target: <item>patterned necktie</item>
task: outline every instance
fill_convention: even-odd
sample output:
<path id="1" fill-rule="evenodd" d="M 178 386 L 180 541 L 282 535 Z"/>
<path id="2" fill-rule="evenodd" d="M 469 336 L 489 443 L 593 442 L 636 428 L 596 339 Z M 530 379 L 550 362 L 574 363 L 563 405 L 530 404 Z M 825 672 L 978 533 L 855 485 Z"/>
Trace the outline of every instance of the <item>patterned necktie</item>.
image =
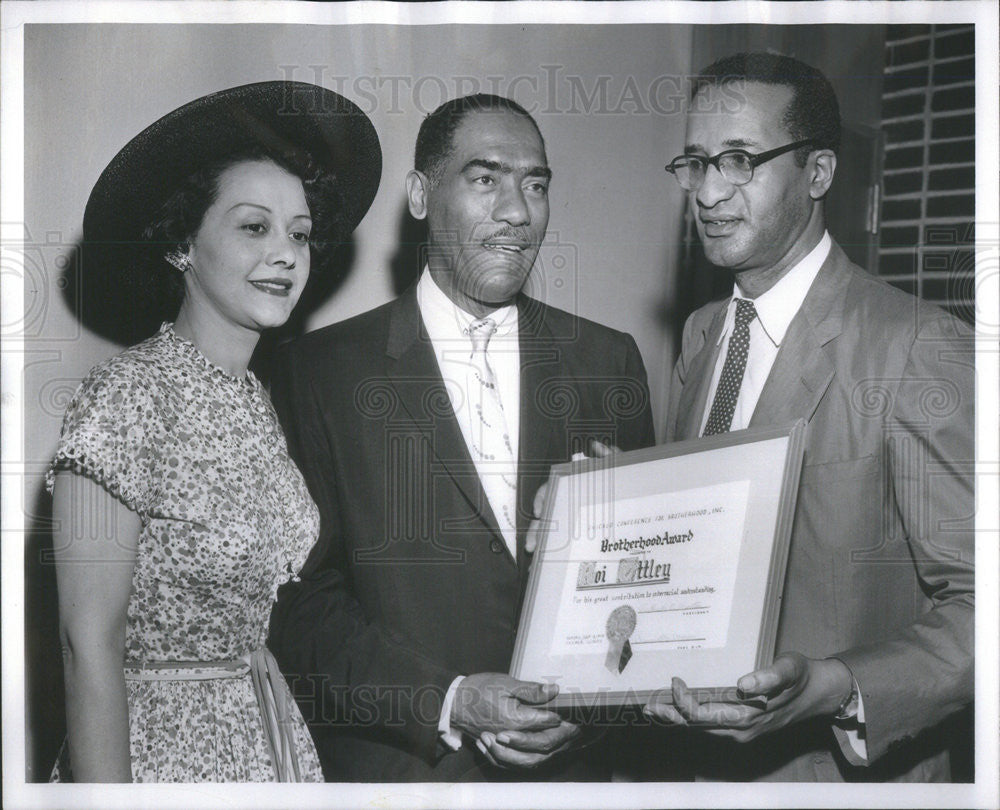
<path id="1" fill-rule="evenodd" d="M 467 387 L 470 409 L 472 443 L 484 490 L 494 511 L 508 546 L 516 558 L 516 462 L 497 382 L 487 354 L 488 344 L 498 326 L 491 317 L 471 322 L 467 330 L 472 343 L 472 352 L 470 356 L 470 377 Z"/>
<path id="2" fill-rule="evenodd" d="M 737 298 L 734 329 L 729 341 L 727 353 L 715 396 L 703 434 L 707 436 L 730 431 L 734 411 L 741 387 L 747 359 L 749 344 L 749 324 L 757 315 L 752 301 Z"/>

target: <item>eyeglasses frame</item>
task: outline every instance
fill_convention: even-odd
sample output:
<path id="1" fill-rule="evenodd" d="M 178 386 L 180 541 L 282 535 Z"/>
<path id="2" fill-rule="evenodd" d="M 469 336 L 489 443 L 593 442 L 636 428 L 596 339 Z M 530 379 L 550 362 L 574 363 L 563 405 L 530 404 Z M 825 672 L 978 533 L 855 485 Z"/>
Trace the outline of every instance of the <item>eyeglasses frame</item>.
<path id="1" fill-rule="evenodd" d="M 805 139 L 757 154 L 753 154 L 739 148 L 724 150 L 711 157 L 703 157 L 696 155 L 681 155 L 675 158 L 664 167 L 666 171 L 671 173 L 680 185 L 674 164 L 679 160 L 695 158 L 706 163 L 706 178 L 708 166 L 714 166 L 718 172 L 722 174 L 719 161 L 727 155 L 738 153 L 746 155 L 750 162 L 750 178 L 743 183 L 733 183 L 722 175 L 728 182 L 738 186 L 745 185 L 752 181 L 756 168 L 764 163 L 794 150 L 813 143 L 813 139 Z M 691 191 L 697 190 L 704 182 L 704 177 L 697 187 L 684 190 Z"/>

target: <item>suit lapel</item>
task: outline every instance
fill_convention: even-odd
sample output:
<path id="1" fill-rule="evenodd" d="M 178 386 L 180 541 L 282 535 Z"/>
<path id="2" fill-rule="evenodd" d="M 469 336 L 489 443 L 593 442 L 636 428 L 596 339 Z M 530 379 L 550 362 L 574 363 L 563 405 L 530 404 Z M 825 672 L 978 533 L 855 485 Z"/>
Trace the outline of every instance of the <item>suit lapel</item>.
<path id="1" fill-rule="evenodd" d="M 557 347 L 550 327 L 544 317 L 547 308 L 539 302 L 522 295 L 518 298 L 518 323 L 520 368 L 519 434 L 517 492 L 518 501 L 517 530 L 518 567 L 525 574 L 528 569 L 524 548 L 524 539 L 533 511 L 533 502 L 537 489 L 547 477 L 549 466 L 558 461 L 564 461 L 565 436 L 554 428 L 552 416 L 545 413 L 538 403 L 538 394 L 546 382 L 552 380 L 554 367 L 565 373 L 565 363 L 561 363 L 562 354 L 568 347 Z M 567 374 L 564 381 L 571 386 L 575 384 Z"/>
<path id="2" fill-rule="evenodd" d="M 519 439 L 518 461 L 519 465 L 519 488 L 522 468 L 533 460 L 548 459 L 551 455 L 550 447 L 554 438 L 536 400 L 536 395 L 545 381 L 551 378 L 551 366 L 559 360 L 559 350 L 554 344 L 551 331 L 542 316 L 542 308 L 535 302 L 521 295 L 518 304 L 518 317 L 520 368 Z"/>
<path id="3" fill-rule="evenodd" d="M 415 285 L 398 298 L 390 316 L 386 362 L 387 376 L 400 404 L 428 444 L 436 460 L 448 474 L 462 495 L 478 513 L 486 526 L 503 542 L 503 537 L 482 486 L 450 402 L 430 340 L 420 318 Z"/>
<path id="4" fill-rule="evenodd" d="M 835 367 L 824 347 L 841 334 L 843 326 L 843 302 L 849 281 L 848 260 L 838 245 L 832 244 L 830 253 L 819 272 L 800 309 L 791 322 L 750 422 L 751 427 L 784 424 L 799 418 L 810 419 L 834 377 Z"/>
<path id="5" fill-rule="evenodd" d="M 719 340 L 725 322 L 728 306 L 721 306 L 716 312 L 704 336 L 704 343 L 700 351 L 696 353 L 687 372 L 687 379 L 694 381 L 695 385 L 685 385 L 682 391 L 678 411 L 678 421 L 675 440 L 698 438 L 705 409 L 712 376 L 719 352 Z"/>

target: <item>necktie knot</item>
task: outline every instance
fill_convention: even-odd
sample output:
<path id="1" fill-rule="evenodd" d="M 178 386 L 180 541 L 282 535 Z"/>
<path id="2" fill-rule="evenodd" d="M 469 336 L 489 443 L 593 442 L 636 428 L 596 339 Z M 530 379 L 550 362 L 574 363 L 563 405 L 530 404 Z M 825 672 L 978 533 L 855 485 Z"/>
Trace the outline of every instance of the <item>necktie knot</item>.
<path id="1" fill-rule="evenodd" d="M 495 321 L 491 318 L 484 318 L 470 322 L 466 330 L 472 342 L 474 353 L 485 353 L 491 338 L 496 331 L 497 325 Z"/>
<path id="2" fill-rule="evenodd" d="M 749 300 L 740 298 L 736 300 L 736 305 L 735 320 L 737 324 L 749 324 L 756 316 L 756 311 L 753 302 Z"/>

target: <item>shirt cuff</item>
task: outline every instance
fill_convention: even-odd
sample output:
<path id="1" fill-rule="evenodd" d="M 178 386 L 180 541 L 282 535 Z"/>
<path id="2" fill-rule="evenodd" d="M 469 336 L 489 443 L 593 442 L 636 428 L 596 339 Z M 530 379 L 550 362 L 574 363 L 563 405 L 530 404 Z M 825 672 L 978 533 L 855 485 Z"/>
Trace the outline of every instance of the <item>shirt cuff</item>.
<path id="1" fill-rule="evenodd" d="M 838 714 L 835 718 L 840 734 L 856 756 L 858 761 L 854 761 L 854 757 L 849 757 L 853 764 L 858 765 L 868 764 L 867 743 L 865 737 L 865 720 L 863 700 L 858 682 L 852 675 L 852 693 L 846 705 L 846 709 Z"/>
<path id="2" fill-rule="evenodd" d="M 462 739 L 460 734 L 452 730 L 450 723 L 451 710 L 456 692 L 458 687 L 465 676 L 459 675 L 453 680 L 446 693 L 443 703 L 438 725 L 438 731 L 441 742 L 451 750 L 456 751 L 462 747 Z"/>

